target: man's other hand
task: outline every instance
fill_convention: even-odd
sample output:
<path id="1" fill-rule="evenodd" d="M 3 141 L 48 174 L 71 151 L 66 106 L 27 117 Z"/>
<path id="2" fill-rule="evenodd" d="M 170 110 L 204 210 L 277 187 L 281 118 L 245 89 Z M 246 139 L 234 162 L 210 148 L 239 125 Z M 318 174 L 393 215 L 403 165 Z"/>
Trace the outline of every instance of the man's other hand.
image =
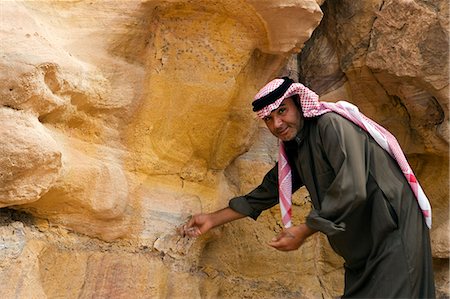
<path id="1" fill-rule="evenodd" d="M 301 225 L 288 228 L 280 232 L 277 236 L 273 238 L 269 245 L 280 251 L 289 251 L 298 249 L 304 242 L 306 238 L 315 232 L 305 225 L 307 224 L 301 224 Z"/>

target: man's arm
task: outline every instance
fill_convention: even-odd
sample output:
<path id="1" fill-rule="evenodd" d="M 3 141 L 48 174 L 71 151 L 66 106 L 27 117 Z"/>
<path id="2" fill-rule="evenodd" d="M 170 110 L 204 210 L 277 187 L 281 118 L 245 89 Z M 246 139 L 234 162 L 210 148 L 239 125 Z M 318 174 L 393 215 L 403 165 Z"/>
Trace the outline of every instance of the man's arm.
<path id="1" fill-rule="evenodd" d="M 249 216 L 255 221 L 262 211 L 270 208 L 277 204 L 278 204 L 278 165 L 276 164 L 265 176 L 261 184 L 245 196 L 236 197 L 230 200 L 229 207 L 222 209 L 212 213 L 205 213 L 194 215 L 186 224 L 179 228 L 179 232 L 182 236 L 197 237 L 213 228 L 235 220 Z M 302 184 L 298 178 L 294 177 L 293 182 L 293 191 L 297 190 Z"/>
<path id="2" fill-rule="evenodd" d="M 248 216 L 256 220 L 256 219 L 262 211 L 271 207 L 278 203 L 277 169 L 277 165 L 275 165 L 265 176 L 261 184 L 248 194 L 244 196 L 236 197 L 230 200 L 229 207 L 222 209 L 212 213 L 203 213 L 194 215 L 187 223 L 178 229 L 181 236 L 197 237 L 213 228 L 238 219 Z"/>
<path id="3" fill-rule="evenodd" d="M 276 165 L 269 171 L 265 175 L 260 185 L 246 195 L 237 197 L 230 200 L 229 205 L 230 208 L 255 220 L 258 218 L 262 211 L 269 209 L 279 203 L 278 182 L 278 164 L 274 164 Z M 303 184 L 298 177 L 293 172 L 292 188 L 292 192 L 294 192 L 300 188 Z"/>

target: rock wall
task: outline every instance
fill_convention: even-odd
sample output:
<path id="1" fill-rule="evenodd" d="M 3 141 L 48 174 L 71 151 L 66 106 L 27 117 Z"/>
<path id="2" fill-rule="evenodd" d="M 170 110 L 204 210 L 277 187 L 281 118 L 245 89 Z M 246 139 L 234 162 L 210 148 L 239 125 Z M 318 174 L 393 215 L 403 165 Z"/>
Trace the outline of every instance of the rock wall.
<path id="1" fill-rule="evenodd" d="M 377 1 L 351 2 L 300 0 L 227 0 L 217 1 L 152 0 L 148 1 L 0 1 L 0 116 L 0 272 L 1 298 L 246 298 L 336 297 L 343 291 L 342 262 L 330 249 L 323 235 L 315 235 L 300 250 L 287 254 L 270 249 L 266 244 L 281 228 L 277 207 L 265 212 L 257 222 L 245 219 L 229 224 L 195 240 L 180 238 L 174 230 L 192 213 L 211 211 L 226 205 L 229 198 L 252 189 L 276 160 L 276 141 L 249 110 L 252 95 L 273 76 L 288 72 L 300 78 L 327 99 L 348 98 L 398 136 L 434 207 L 433 247 L 440 293 L 446 295 L 448 256 L 448 82 L 448 53 L 448 4 L 444 1 Z M 310 209 L 306 190 L 300 190 L 294 200 L 295 222 L 300 222 Z M 389 16 L 402 11 L 401 18 Z"/>

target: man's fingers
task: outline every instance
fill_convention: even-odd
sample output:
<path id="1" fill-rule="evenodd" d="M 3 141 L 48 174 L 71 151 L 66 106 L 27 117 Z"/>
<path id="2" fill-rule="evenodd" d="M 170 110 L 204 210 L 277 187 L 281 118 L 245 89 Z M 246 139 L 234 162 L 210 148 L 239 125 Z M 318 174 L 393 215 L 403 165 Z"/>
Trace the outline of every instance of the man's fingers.
<path id="1" fill-rule="evenodd" d="M 293 250 L 286 244 L 277 244 L 269 243 L 270 246 L 280 251 L 288 251 Z"/>
<path id="2" fill-rule="evenodd" d="M 272 242 L 276 242 L 282 240 L 284 238 L 294 238 L 294 236 L 289 232 L 285 230 L 284 230 L 281 232 L 270 241 Z"/>
<path id="3" fill-rule="evenodd" d="M 278 241 L 274 242 L 270 242 L 267 244 L 274 248 L 281 251 L 285 251 L 287 250 L 286 245 L 287 244 L 283 244 L 285 243 L 281 241 Z"/>
<path id="4" fill-rule="evenodd" d="M 267 243 L 269 244 L 268 245 L 277 249 L 279 249 L 282 244 L 281 239 L 282 238 L 281 234 L 278 235 L 273 237 L 271 241 Z"/>
<path id="5" fill-rule="evenodd" d="M 188 228 L 190 228 L 195 224 L 195 220 L 196 220 L 195 216 L 191 216 L 193 215 L 189 216 L 189 220 L 187 222 L 185 226 Z"/>
<path id="6" fill-rule="evenodd" d="M 277 234 L 277 235 L 272 238 L 271 242 L 277 242 L 281 240 L 284 236 L 284 231 L 281 232 Z"/>
<path id="7" fill-rule="evenodd" d="M 184 225 L 177 227 L 177 233 L 183 237 L 185 236 L 185 225 Z"/>
<path id="8" fill-rule="evenodd" d="M 268 245 L 275 248 L 278 248 L 278 242 L 271 241 L 273 242 L 269 242 Z"/>
<path id="9" fill-rule="evenodd" d="M 286 230 L 284 230 L 281 232 L 271 240 L 272 241 L 267 244 L 274 248 L 281 251 L 287 251 L 291 250 L 290 246 L 291 239 L 296 238 L 293 234 Z"/>
<path id="10" fill-rule="evenodd" d="M 185 236 L 192 237 L 196 237 L 200 236 L 203 232 L 201 231 L 201 227 L 203 230 L 204 222 L 204 216 L 201 214 L 196 214 L 198 215 L 189 216 L 186 223 L 180 228 L 180 235 Z"/>
<path id="11" fill-rule="evenodd" d="M 185 228 L 184 231 L 187 236 L 192 237 L 197 237 L 202 234 L 201 233 L 200 229 L 197 227 L 192 227 L 188 228 Z"/>

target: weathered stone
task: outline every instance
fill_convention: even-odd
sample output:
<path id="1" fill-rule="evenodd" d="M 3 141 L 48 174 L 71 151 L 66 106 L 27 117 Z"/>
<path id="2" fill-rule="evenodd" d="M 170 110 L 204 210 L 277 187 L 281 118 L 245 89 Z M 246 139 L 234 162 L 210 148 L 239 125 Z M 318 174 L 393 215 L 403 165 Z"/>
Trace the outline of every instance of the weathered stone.
<path id="1" fill-rule="evenodd" d="M 18 258 L 22 254 L 27 241 L 25 236 L 24 227 L 23 223 L 19 221 L 4 225 L 6 221 L 0 220 L 2 226 L 0 226 L 0 253 L 0 260 L 2 260 L 1 267 L 12 266 L 14 260 Z"/>
<path id="2" fill-rule="evenodd" d="M 10 256 L 6 257 L 2 254 L 0 254 L 0 269 L 1 273 L 0 278 L 0 282 L 3 286 L 0 290 L 0 295 L 4 298 L 11 298 L 15 297 L 22 298 L 45 298 L 46 294 L 44 290 L 40 279 L 39 256 L 42 251 L 45 247 L 44 242 L 29 240 L 26 245 L 24 244 L 20 255 L 13 257 Z M 5 264 L 5 258 L 7 258 L 7 263 Z"/>
<path id="3" fill-rule="evenodd" d="M 3 107 L 0 110 L 0 140 L 2 140 L 0 151 L 0 207 L 29 203 L 39 200 L 43 194 L 48 191 L 55 181 L 59 178 L 62 165 L 60 147 L 57 143 L 51 136 L 50 132 L 39 122 L 35 116 L 25 112 Z"/>
<path id="4" fill-rule="evenodd" d="M 57 223 L 63 223 L 67 226 L 79 232 L 100 237 L 106 240 L 112 240 L 127 234 L 129 230 L 129 217 L 123 217 L 128 205 L 129 191 L 127 179 L 119 160 L 115 151 L 110 148 L 85 143 L 78 140 L 65 139 L 65 137 L 57 136 L 57 140 L 62 144 L 63 167 L 61 176 L 53 184 L 49 191 L 40 197 L 39 201 L 21 206 L 21 209 L 29 210 L 35 215 L 43 218 L 47 218 Z M 67 147 L 68 143 L 73 147 Z"/>
<path id="5" fill-rule="evenodd" d="M 445 16 L 448 12 L 436 10 L 414 1 L 384 1 L 383 5 L 377 14 L 370 37 L 370 44 L 367 55 L 367 65 L 374 70 L 382 70 L 397 77 L 418 77 L 422 82 L 437 90 L 448 86 L 448 64 L 441 62 L 448 61 L 449 56 L 448 45 L 449 41 L 447 28 L 443 27 L 440 23 L 439 15 Z"/>

